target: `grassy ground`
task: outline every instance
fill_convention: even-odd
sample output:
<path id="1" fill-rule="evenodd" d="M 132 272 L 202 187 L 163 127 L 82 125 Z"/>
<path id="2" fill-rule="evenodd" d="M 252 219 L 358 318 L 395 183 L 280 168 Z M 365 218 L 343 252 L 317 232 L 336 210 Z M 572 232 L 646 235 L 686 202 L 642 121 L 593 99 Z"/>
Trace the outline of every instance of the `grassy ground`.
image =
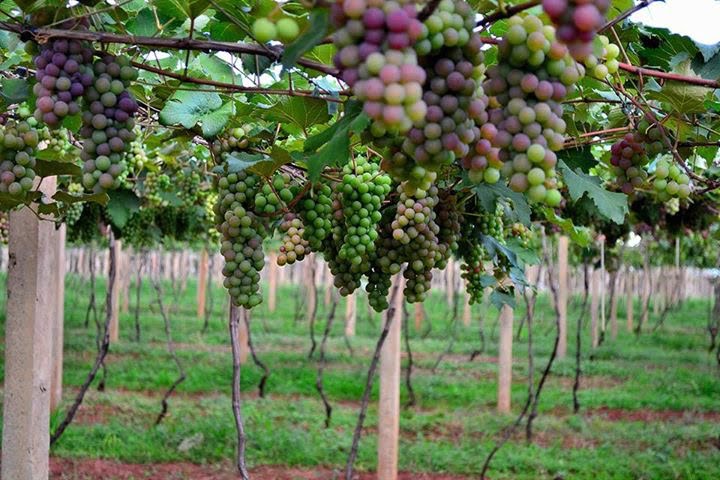
<path id="1" fill-rule="evenodd" d="M 520 432 L 497 454 L 488 477 L 494 479 L 720 479 L 720 377 L 717 365 L 706 350 L 708 340 L 704 330 L 708 309 L 707 302 L 690 301 L 669 316 L 663 329 L 637 337 L 621 328 L 617 340 L 608 339 L 596 352 L 582 351 L 584 376 L 580 393 L 581 413 L 572 415 L 575 322 L 579 301 L 574 299 L 570 313 L 569 357 L 556 363 L 542 395 L 534 443 L 528 444 Z M 173 335 L 188 376 L 171 400 L 169 416 L 158 426 L 153 426 L 164 390 L 171 385 L 178 373 L 166 349 L 162 319 L 152 304 L 155 294 L 146 281 L 141 300 L 141 342 L 134 341 L 133 311 L 121 315 L 121 341 L 110 348 L 105 392 L 92 388 L 75 421 L 51 452 L 64 467 L 55 467 L 56 478 L 100 478 L 83 470 L 83 463 L 97 458 L 119 462 L 102 476 L 111 479 L 123 464 L 193 463 L 212 479 L 211 472 L 231 470 L 235 435 L 230 406 L 231 357 L 221 289 L 213 290 L 214 310 L 207 333 L 201 333 L 202 320 L 195 318 L 195 288 L 191 281 L 175 298 L 167 284 L 164 304 L 172 306 Z M 252 332 L 260 357 L 271 368 L 267 399 L 258 398 L 255 390 L 261 371 L 251 364 L 243 368 L 244 413 L 249 440 L 247 456 L 250 466 L 275 465 L 327 472 L 344 464 L 355 422 L 366 371 L 380 325 L 380 315 L 368 315 L 364 300 L 359 301 L 358 335 L 351 340 L 353 355 L 344 343 L 342 320 L 336 320 L 328 345 L 325 385 L 334 410 L 331 428 L 323 428 L 323 408 L 314 387 L 318 361 L 306 358 L 310 344 L 307 320 L 294 321 L 298 293 L 288 286 L 278 292 L 278 310 L 271 315 L 264 304 L 253 313 Z M 500 431 L 512 421 L 527 397 L 527 332 L 514 344 L 513 389 L 513 415 L 505 416 L 494 413 L 496 391 L 497 313 L 492 307 L 475 308 L 471 327 L 451 323 L 451 310 L 439 294 L 427 302 L 428 320 L 419 333 L 409 325 L 415 366 L 413 384 L 418 400 L 416 407 L 403 409 L 401 420 L 400 468 L 405 471 L 476 475 Z M 66 304 L 64 400 L 69 403 L 87 374 L 95 354 L 95 326 L 84 327 L 89 289 L 79 278 L 68 278 Z M 544 366 L 552 347 L 554 318 L 544 296 L 539 302 L 535 323 L 536 379 Z M 360 471 L 371 471 L 375 468 L 377 416 L 373 404 L 368 417 L 357 464 Z M 135 467 L 134 473 L 116 478 L 201 478 L 195 473 L 158 474 L 151 467 Z M 478 319 L 482 319 L 486 341 L 485 352 L 473 362 L 468 361 L 469 353 L 480 346 Z M 454 334 L 457 338 L 451 352 L 433 373 L 431 368 Z M 316 328 L 319 340 L 327 313 L 321 297 Z M 260 478 L 330 478 L 326 477 L 266 475 Z M 104 304 L 103 282 L 97 285 L 98 305 Z M 589 325 L 582 334 L 585 347 L 589 342 Z M 403 402 L 408 394 L 403 384 Z"/>

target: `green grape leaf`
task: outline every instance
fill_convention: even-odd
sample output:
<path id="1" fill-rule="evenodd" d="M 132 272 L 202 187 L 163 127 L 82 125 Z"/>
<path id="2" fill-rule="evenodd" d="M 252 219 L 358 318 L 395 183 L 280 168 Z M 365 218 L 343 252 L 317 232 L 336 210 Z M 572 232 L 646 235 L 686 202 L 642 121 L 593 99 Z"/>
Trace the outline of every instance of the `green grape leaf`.
<path id="1" fill-rule="evenodd" d="M 516 305 L 515 295 L 506 292 L 502 290 L 496 288 L 492 292 L 490 296 L 490 300 L 492 304 L 500 311 L 504 305 L 508 305 L 515 309 Z"/>
<path id="2" fill-rule="evenodd" d="M 295 125 L 304 131 L 309 127 L 316 124 L 325 123 L 330 120 L 326 101 L 321 99 L 306 97 L 287 97 L 266 112 L 266 118 L 271 121 L 275 121 L 279 123 Z"/>
<path id="3" fill-rule="evenodd" d="M 502 183 L 492 184 L 481 183 L 475 186 L 474 190 L 485 211 L 494 212 L 498 202 L 504 203 L 512 219 L 522 223 L 529 227 L 531 223 L 531 209 L 526 198 L 522 193 L 515 192 Z"/>
<path id="4" fill-rule="evenodd" d="M 168 17 L 183 20 L 186 18 L 198 18 L 210 5 L 210 0 L 153 0 L 152 3 L 157 9 L 159 13 Z"/>
<path id="5" fill-rule="evenodd" d="M 108 193 L 109 199 L 106 210 L 109 218 L 114 226 L 121 230 L 125 225 L 134 212 L 138 211 L 140 207 L 140 200 L 131 190 L 116 190 Z"/>
<path id="6" fill-rule="evenodd" d="M 28 99 L 30 94 L 30 90 L 27 81 L 23 79 L 11 78 L 0 79 L 0 96 L 7 104 L 21 103 Z"/>
<path id="7" fill-rule="evenodd" d="M 329 26 L 329 9 L 325 8 L 314 8 L 310 15 L 309 24 L 303 33 L 302 33 L 290 44 L 285 49 L 281 59 L 284 70 L 293 67 L 302 56 L 307 52 L 313 49 L 325 36 Z"/>
<path id="8" fill-rule="evenodd" d="M 160 120 L 162 124 L 167 125 L 181 124 L 185 129 L 190 129 L 200 123 L 204 136 L 216 136 L 224 127 L 232 115 L 234 107 L 231 101 L 224 105 L 221 98 L 216 92 L 194 91 L 188 91 L 180 90 L 175 93 L 166 103 L 160 114 Z"/>
<path id="9" fill-rule="evenodd" d="M 228 173 L 236 173 L 247 169 L 261 162 L 267 161 L 267 156 L 260 154 L 252 154 L 245 152 L 233 152 L 228 155 L 226 162 Z M 218 166 L 214 171 L 222 173 L 222 166 Z"/>
<path id="10" fill-rule="evenodd" d="M 309 178 L 313 181 L 317 180 L 323 168 L 327 165 L 335 165 L 342 166 L 348 161 L 351 135 L 360 133 L 366 129 L 370 122 L 369 118 L 365 115 L 359 102 L 349 101 L 346 105 L 345 114 L 329 128 L 320 133 L 309 138 L 305 144 L 305 153 L 315 152 L 307 160 Z"/>
<path id="11" fill-rule="evenodd" d="M 52 198 L 57 201 L 65 204 L 69 204 L 90 202 L 97 203 L 101 205 L 107 205 L 109 198 L 108 193 L 102 193 L 86 194 L 74 195 L 63 191 L 59 191 L 54 194 Z"/>
<path id="12" fill-rule="evenodd" d="M 571 238 L 574 243 L 582 247 L 587 247 L 590 243 L 591 237 L 587 228 L 575 226 L 572 220 L 559 217 L 555 211 L 549 207 L 542 207 L 540 210 L 548 222 L 558 227 Z"/>
<path id="13" fill-rule="evenodd" d="M 44 177 L 58 175 L 65 175 L 78 176 L 82 175 L 82 168 L 74 163 L 59 161 L 50 161 L 36 158 L 36 165 L 34 169 L 39 176 Z"/>
<path id="14" fill-rule="evenodd" d="M 618 224 L 622 224 L 628 211 L 628 204 L 627 195 L 620 193 L 607 191 L 602 187 L 600 179 L 582 172 L 575 172 L 560 159 L 558 165 L 573 201 L 577 201 L 586 194 L 593 202 L 602 216 Z"/>
<path id="15" fill-rule="evenodd" d="M 586 173 L 589 173 L 590 169 L 598 164 L 597 160 L 592 153 L 592 150 L 590 146 L 585 145 L 578 148 L 568 148 L 558 152 L 558 159 L 563 160 L 568 167 L 572 169 L 578 169 Z"/>

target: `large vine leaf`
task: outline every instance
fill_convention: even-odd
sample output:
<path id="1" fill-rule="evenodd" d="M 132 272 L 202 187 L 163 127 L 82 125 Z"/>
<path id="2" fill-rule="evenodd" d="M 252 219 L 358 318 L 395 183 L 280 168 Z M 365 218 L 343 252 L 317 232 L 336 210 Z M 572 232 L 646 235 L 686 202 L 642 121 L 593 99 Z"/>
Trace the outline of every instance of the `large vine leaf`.
<path id="1" fill-rule="evenodd" d="M 512 220 L 516 220 L 528 226 L 531 224 L 531 209 L 525 196 L 521 193 L 515 192 L 503 184 L 487 184 L 483 183 L 476 186 L 474 190 L 484 209 L 489 212 L 493 212 L 498 202 L 505 205 L 508 212 Z"/>
<path id="2" fill-rule="evenodd" d="M 601 185 L 600 179 L 582 172 L 573 171 L 566 163 L 561 160 L 558 163 L 572 200 L 576 201 L 586 195 L 591 199 L 602 216 L 618 224 L 622 224 L 628 211 L 628 204 L 627 197 L 624 193 L 611 192 L 604 189 Z"/>
<path id="3" fill-rule="evenodd" d="M 346 105 L 345 113 L 338 121 L 329 128 L 318 134 L 308 138 L 305 144 L 305 153 L 313 152 L 307 160 L 309 178 L 314 181 L 318 179 L 321 171 L 327 165 L 343 165 L 348 161 L 351 135 L 360 133 L 366 129 L 370 122 L 369 117 L 362 112 L 361 103 L 354 101 L 349 101 Z"/>
<path id="4" fill-rule="evenodd" d="M 115 227 L 122 229 L 134 212 L 138 211 L 140 207 L 140 200 L 131 190 L 117 190 L 109 192 L 109 200 L 106 208 L 108 216 Z"/>
<path id="5" fill-rule="evenodd" d="M 690 85 L 678 82 L 667 81 L 658 92 L 652 91 L 648 93 L 648 97 L 669 104 L 676 111 L 686 113 L 706 113 L 705 101 L 708 97 L 711 90 L 705 87 Z M 685 60 L 676 67 L 675 72 L 679 74 L 692 77 L 696 77 L 695 73 L 692 69 L 690 60 Z"/>
<path id="6" fill-rule="evenodd" d="M 324 123 L 330 120 L 327 107 L 327 102 L 321 99 L 308 97 L 287 97 L 266 112 L 266 119 L 285 124 L 290 123 L 304 130 L 313 125 Z"/>
<path id="7" fill-rule="evenodd" d="M 20 103 L 28 99 L 30 91 L 27 80 L 22 79 L 4 78 L 0 80 L 0 98 L 9 104 Z"/>
<path id="8" fill-rule="evenodd" d="M 196 18 L 202 14 L 210 5 L 210 0 L 152 0 L 159 13 L 169 17 L 182 20 L 186 18 Z"/>
<path id="9" fill-rule="evenodd" d="M 293 67 L 302 56 L 307 52 L 313 49 L 325 36 L 329 26 L 329 9 L 325 8 L 314 8 L 310 15 L 309 24 L 305 31 L 286 47 L 281 59 L 282 64 L 285 69 Z"/>
<path id="10" fill-rule="evenodd" d="M 188 130 L 200 124 L 204 136 L 211 137 L 221 132 L 234 112 L 234 107 L 232 102 L 223 103 L 221 97 L 215 92 L 181 91 L 176 92 L 165 105 L 160 114 L 160 121 L 165 125 L 173 125 L 180 124 Z"/>

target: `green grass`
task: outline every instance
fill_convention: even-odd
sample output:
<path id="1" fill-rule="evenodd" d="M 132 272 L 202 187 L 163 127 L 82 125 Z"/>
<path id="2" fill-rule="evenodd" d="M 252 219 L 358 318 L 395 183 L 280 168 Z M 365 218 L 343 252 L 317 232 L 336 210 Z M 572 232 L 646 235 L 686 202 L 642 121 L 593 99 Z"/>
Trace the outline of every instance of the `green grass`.
<path id="1" fill-rule="evenodd" d="M 535 442 L 528 445 L 520 432 L 499 453 L 491 466 L 491 479 L 720 479 L 720 376 L 713 357 L 708 354 L 705 328 L 708 302 L 692 300 L 670 314 L 663 329 L 637 337 L 624 331 L 624 302 L 620 302 L 621 327 L 618 340 L 608 340 L 594 352 L 589 351 L 589 324 L 583 329 L 583 384 L 580 392 L 581 414 L 572 415 L 572 389 L 577 298 L 569 315 L 569 358 L 557 361 L 541 397 Z M 227 463 L 234 455 L 235 432 L 230 406 L 231 358 L 222 289 L 213 289 L 214 310 L 207 333 L 201 334 L 202 320 L 195 317 L 195 288 L 192 282 L 175 299 L 167 283 L 164 304 L 172 306 L 171 321 L 178 354 L 189 376 L 170 400 L 170 414 L 159 427 L 152 427 L 164 392 L 178 375 L 166 348 L 162 318 L 152 304 L 155 294 L 146 281 L 141 296 L 141 342 L 134 342 L 134 310 L 121 315 L 121 341 L 111 347 L 105 393 L 92 388 L 76 421 L 53 449 L 53 456 L 77 459 L 105 458 L 132 463 L 189 461 L 199 464 Z M 271 370 L 266 399 L 258 399 L 255 388 L 261 373 L 252 363 L 242 368 L 243 407 L 249 438 L 247 457 L 251 466 L 267 464 L 307 467 L 339 467 L 346 459 L 368 364 L 380 327 L 381 315 L 368 313 L 363 297 L 358 303 L 357 336 L 350 340 L 355 354 L 351 356 L 343 337 L 344 303 L 341 299 L 328 346 L 325 386 L 334 408 L 332 427 L 323 428 L 323 408 L 315 389 L 317 360 L 308 360 L 309 326 L 304 317 L 295 322 L 297 291 L 285 286 L 278 293 L 278 310 L 271 315 L 263 304 L 252 314 L 252 334 L 260 356 Z M 400 468 L 404 470 L 476 475 L 500 431 L 513 420 L 527 395 L 527 332 L 514 344 L 513 389 L 513 415 L 499 415 L 493 410 L 496 396 L 497 312 L 491 307 L 475 307 L 472 326 L 454 325 L 444 295 L 436 294 L 426 305 L 429 320 L 418 333 L 409 322 L 415 367 L 413 383 L 418 405 L 401 413 Z M 89 293 L 87 283 L 74 277 L 67 279 L 64 382 L 65 403 L 69 403 L 86 376 L 95 355 L 95 325 L 83 326 Z M 539 377 L 552 348 L 554 316 L 545 297 L 540 297 L 535 320 L 535 377 Z M 375 469 L 377 410 L 372 403 L 356 466 L 363 471 Z M 482 319 L 486 341 L 485 353 L 472 363 L 466 359 L 479 346 L 478 319 Z M 432 372 L 438 353 L 446 349 L 453 331 L 457 338 L 451 354 Z M 327 314 L 321 295 L 315 334 L 320 339 Z M 622 410 L 617 420 L 597 413 L 599 408 Z M 104 282 L 97 282 L 98 307 L 104 303 Z M 194 436 L 196 443 L 191 449 L 180 449 L 181 442 Z M 400 394 L 407 399 L 404 382 Z M 650 328 L 658 320 L 651 315 Z M 524 313 L 519 306 L 516 319 Z"/>

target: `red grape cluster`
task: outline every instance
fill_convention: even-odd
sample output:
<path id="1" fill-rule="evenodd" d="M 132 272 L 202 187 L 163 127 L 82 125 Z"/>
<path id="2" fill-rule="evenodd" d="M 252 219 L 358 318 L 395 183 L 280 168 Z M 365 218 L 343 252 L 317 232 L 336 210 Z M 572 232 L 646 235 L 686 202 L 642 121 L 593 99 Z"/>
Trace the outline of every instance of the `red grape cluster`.
<path id="1" fill-rule="evenodd" d="M 614 168 L 614 172 L 617 177 L 617 182 L 623 192 L 629 195 L 633 193 L 634 189 L 641 186 L 648 177 L 643 167 L 647 164 L 649 160 L 643 140 L 641 135 L 632 132 L 626 134 L 622 139 L 612 145 L 610 163 Z"/>
<path id="2" fill-rule="evenodd" d="M 557 27 L 557 38 L 569 47 L 571 55 L 578 61 L 583 60 L 592 53 L 592 42 L 598 30 L 603 26 L 606 14 L 610 6 L 610 0 L 543 0 L 542 5 L 545 12 Z"/>
<path id="3" fill-rule="evenodd" d="M 34 117 L 52 128 L 58 127 L 64 117 L 79 113 L 80 109 L 78 100 L 93 83 L 92 61 L 93 55 L 92 49 L 88 45 L 76 40 L 54 39 L 41 46 L 39 54 L 34 58 L 37 82 L 33 87 L 33 91 L 37 98 Z"/>
<path id="4" fill-rule="evenodd" d="M 490 96 L 489 125 L 484 125 L 483 138 L 491 139 L 492 146 L 500 149 L 499 158 L 503 161 L 502 172 L 509 180 L 510 188 L 518 192 L 525 192 L 532 201 L 557 206 L 561 200 L 555 168 L 557 161 L 556 152 L 563 148 L 566 125 L 563 119 L 562 103 L 571 88 L 584 74 L 584 68 L 576 63 L 568 54 L 567 47 L 556 41 L 554 27 L 544 26 L 538 17 L 531 15 L 525 17 L 515 16 L 509 19 L 509 28 L 499 45 L 498 54 L 498 64 L 488 69 L 484 90 Z M 483 151 L 488 151 L 488 145 L 482 141 Z"/>
<path id="5" fill-rule="evenodd" d="M 80 132 L 84 139 L 81 157 L 84 162 L 83 184 L 87 189 L 100 192 L 119 187 L 118 179 L 126 168 L 124 156 L 130 149 L 130 145 L 136 136 L 133 130 L 135 126 L 134 116 L 138 109 L 138 104 L 128 90 L 130 83 L 137 78 L 137 72 L 126 57 L 117 57 L 108 54 L 95 62 L 93 69 L 95 76 L 91 86 L 87 87 L 84 96 L 86 107 L 82 114 L 83 126 Z"/>
<path id="6" fill-rule="evenodd" d="M 37 131 L 24 121 L 7 120 L 5 124 L 0 126 L 0 192 L 9 194 L 16 197 L 22 197 L 33 188 L 33 181 L 36 175 L 34 169 L 36 165 L 35 152 L 39 142 L 39 136 Z"/>
<path id="7" fill-rule="evenodd" d="M 417 57 L 412 47 L 422 33 L 422 24 L 417 19 L 417 6 L 411 1 L 354 0 L 340 0 L 332 5 L 333 20 L 338 29 L 332 38 L 338 51 L 334 59 L 335 65 L 340 69 L 342 78 L 353 90 L 358 99 L 364 102 L 364 111 L 372 120 L 371 131 L 375 137 L 382 137 L 388 134 L 404 134 L 416 123 L 425 119 L 426 106 L 422 99 L 422 85 L 425 80 L 425 72 L 417 63 Z"/>

